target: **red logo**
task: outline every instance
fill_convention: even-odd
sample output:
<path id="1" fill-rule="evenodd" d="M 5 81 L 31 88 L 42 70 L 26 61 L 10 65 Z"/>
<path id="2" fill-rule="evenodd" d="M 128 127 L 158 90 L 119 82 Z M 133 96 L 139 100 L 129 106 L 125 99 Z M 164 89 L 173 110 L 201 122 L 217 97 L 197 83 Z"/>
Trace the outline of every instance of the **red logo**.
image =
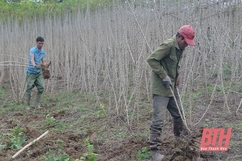
<path id="1" fill-rule="evenodd" d="M 228 128 L 227 131 L 227 133 L 225 133 L 225 129 L 223 128 L 204 128 L 203 131 L 200 146 L 200 151 L 227 151 L 229 145 L 232 128 Z"/>

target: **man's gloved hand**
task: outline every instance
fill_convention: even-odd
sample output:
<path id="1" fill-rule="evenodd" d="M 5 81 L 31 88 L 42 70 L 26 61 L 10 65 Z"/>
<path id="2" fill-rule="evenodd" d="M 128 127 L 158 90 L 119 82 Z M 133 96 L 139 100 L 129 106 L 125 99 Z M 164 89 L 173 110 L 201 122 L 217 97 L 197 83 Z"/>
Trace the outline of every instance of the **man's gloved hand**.
<path id="1" fill-rule="evenodd" d="M 166 76 L 162 81 L 164 85 L 165 85 L 168 89 L 170 85 L 171 87 L 171 80 L 169 76 Z"/>
<path id="2" fill-rule="evenodd" d="M 40 64 L 33 66 L 37 69 L 40 69 L 41 67 L 41 65 Z"/>

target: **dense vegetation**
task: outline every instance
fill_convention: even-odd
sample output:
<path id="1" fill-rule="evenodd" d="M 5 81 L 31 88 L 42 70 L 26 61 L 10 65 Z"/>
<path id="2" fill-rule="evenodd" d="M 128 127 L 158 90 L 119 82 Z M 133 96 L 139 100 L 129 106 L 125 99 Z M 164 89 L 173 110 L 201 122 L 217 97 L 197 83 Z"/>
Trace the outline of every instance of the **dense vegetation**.
<path id="1" fill-rule="evenodd" d="M 97 7 L 101 7 L 105 5 L 113 3 L 112 2 L 112 0 L 65 0 L 60 3 L 60 2 L 53 0 L 45 0 L 44 2 L 40 2 L 26 1 L 28 0 L 17 2 L 12 2 L 10 3 L 5 0 L 0 0 L 0 18 L 3 20 L 7 20 L 8 18 L 12 18 L 17 16 L 20 21 L 23 17 L 27 17 L 30 18 L 34 16 L 32 15 L 37 15 L 41 16 L 42 15 L 48 11 L 50 13 L 58 13 L 63 14 L 66 10 L 71 11 L 75 11 L 81 8 L 81 9 L 85 10 L 88 4 L 91 10 L 95 9 Z"/>

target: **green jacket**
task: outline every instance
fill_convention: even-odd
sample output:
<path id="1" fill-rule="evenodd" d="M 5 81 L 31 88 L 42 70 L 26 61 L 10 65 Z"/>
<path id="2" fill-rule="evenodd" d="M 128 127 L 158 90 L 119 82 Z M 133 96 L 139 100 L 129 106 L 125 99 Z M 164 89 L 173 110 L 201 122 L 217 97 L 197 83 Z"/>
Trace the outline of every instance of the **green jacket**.
<path id="1" fill-rule="evenodd" d="M 176 40 L 176 35 L 171 38 L 166 40 L 148 57 L 147 61 L 151 68 L 152 68 L 151 81 L 151 86 L 152 94 L 155 94 L 168 97 L 172 97 L 173 96 L 169 88 L 167 88 L 164 84 L 163 86 L 162 79 L 163 79 L 168 75 L 171 80 L 173 90 L 174 88 L 177 77 L 179 73 L 179 61 L 181 60 L 182 56 L 183 50 L 180 50 L 178 44 Z"/>

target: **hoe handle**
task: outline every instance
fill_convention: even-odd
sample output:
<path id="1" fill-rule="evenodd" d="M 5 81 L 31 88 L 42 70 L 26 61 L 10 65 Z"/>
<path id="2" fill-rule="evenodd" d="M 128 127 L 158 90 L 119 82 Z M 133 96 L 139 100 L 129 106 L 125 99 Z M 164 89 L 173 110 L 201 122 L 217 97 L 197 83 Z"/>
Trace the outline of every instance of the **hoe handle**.
<path id="1" fill-rule="evenodd" d="M 26 145 L 14 155 L 13 154 L 12 159 L 16 158 L 17 156 L 27 148 L 39 140 L 43 137 L 48 134 L 49 131 L 47 131 L 40 136 L 28 144 Z"/>

